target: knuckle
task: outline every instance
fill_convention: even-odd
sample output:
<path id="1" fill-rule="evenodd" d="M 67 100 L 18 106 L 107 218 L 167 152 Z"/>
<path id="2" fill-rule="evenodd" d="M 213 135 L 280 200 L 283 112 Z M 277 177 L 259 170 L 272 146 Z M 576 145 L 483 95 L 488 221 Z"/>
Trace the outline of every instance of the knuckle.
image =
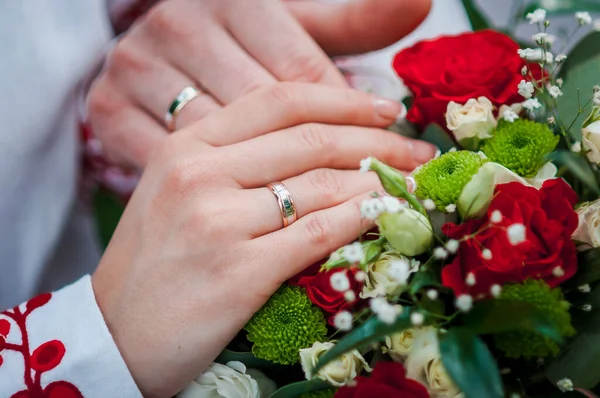
<path id="1" fill-rule="evenodd" d="M 272 85 L 266 89 L 266 95 L 272 99 L 278 104 L 285 106 L 289 106 L 295 103 L 297 99 L 297 93 L 294 84 L 286 83 L 278 83 Z"/>
<path id="2" fill-rule="evenodd" d="M 178 12 L 178 8 L 171 5 L 170 2 L 163 2 L 149 11 L 145 20 L 146 27 L 148 28 L 153 35 L 163 38 L 176 39 L 184 39 L 191 35 L 191 32 L 188 24 L 184 23 L 186 19 L 182 19 Z"/>
<path id="3" fill-rule="evenodd" d="M 107 70 L 109 74 L 113 74 L 116 76 L 121 76 L 124 71 L 130 71 L 136 73 L 142 73 L 148 70 L 149 66 L 148 60 L 141 53 L 133 43 L 128 38 L 120 41 L 110 53 L 107 60 Z"/>
<path id="4" fill-rule="evenodd" d="M 332 221 L 324 212 L 311 213 L 307 218 L 305 226 L 305 231 L 308 242 L 311 244 L 319 246 L 326 246 L 332 240 L 334 227 Z"/>
<path id="5" fill-rule="evenodd" d="M 171 159 L 167 164 L 163 180 L 163 187 L 162 192 L 170 192 L 170 194 L 181 195 L 183 196 L 188 195 L 197 187 L 199 180 L 196 164 L 186 159 Z"/>
<path id="6" fill-rule="evenodd" d="M 115 103 L 113 96 L 109 90 L 104 89 L 101 82 L 97 82 L 89 93 L 88 100 L 88 109 L 90 114 L 90 118 L 101 117 L 112 114 L 118 109 L 118 104 Z"/>
<path id="7" fill-rule="evenodd" d="M 303 52 L 298 52 L 288 58 L 288 63 L 284 70 L 284 75 L 289 80 L 301 82 L 318 82 L 322 80 L 327 70 L 328 66 L 327 62 L 323 58 L 314 54 Z"/>
<path id="8" fill-rule="evenodd" d="M 337 199 L 343 196 L 344 190 L 343 184 L 341 182 L 337 173 L 331 169 L 324 168 L 315 170 L 309 173 L 308 176 L 309 181 L 319 194 L 325 196 L 328 202 L 337 202 Z"/>
<path id="9" fill-rule="evenodd" d="M 335 138 L 331 132 L 323 125 L 311 123 L 300 126 L 300 132 L 299 136 L 303 143 L 311 149 L 325 156 L 336 152 L 337 146 Z"/>

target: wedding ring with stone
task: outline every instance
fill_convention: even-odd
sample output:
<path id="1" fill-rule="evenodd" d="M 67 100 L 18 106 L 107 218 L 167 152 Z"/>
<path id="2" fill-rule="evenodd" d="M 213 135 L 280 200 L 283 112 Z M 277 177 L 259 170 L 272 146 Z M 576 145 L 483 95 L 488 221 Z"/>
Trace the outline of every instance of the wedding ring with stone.
<path id="1" fill-rule="evenodd" d="M 176 119 L 178 115 L 185 106 L 192 100 L 197 97 L 201 94 L 199 90 L 192 86 L 187 86 L 183 88 L 171 104 L 165 116 L 165 120 L 167 127 L 171 133 L 174 131 L 176 126 Z"/>
<path id="2" fill-rule="evenodd" d="M 280 182 L 274 182 L 267 185 L 267 186 L 272 192 L 275 196 L 280 210 L 284 228 L 290 225 L 297 220 L 297 215 L 293 200 L 291 195 L 287 188 Z"/>

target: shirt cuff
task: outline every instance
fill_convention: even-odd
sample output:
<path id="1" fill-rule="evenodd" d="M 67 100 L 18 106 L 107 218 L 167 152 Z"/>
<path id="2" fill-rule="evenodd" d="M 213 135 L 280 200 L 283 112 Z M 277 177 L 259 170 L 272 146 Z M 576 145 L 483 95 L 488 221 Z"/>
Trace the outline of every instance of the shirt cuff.
<path id="1" fill-rule="evenodd" d="M 135 398 L 142 397 L 105 323 L 95 298 L 89 274 L 73 284 L 53 293 L 42 294 L 17 307 L 0 314 L 0 377 L 3 381 L 0 385 L 0 396 L 8 397 L 19 392 L 18 397 L 33 396 L 42 391 L 44 396 L 72 398 L 82 397 L 89 398 L 112 397 Z"/>

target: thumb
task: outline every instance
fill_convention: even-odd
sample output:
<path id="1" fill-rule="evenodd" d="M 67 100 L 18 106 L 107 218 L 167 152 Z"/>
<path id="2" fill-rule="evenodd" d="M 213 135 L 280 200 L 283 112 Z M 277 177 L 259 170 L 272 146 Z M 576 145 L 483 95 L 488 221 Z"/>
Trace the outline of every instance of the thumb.
<path id="1" fill-rule="evenodd" d="M 386 47 L 396 42 L 416 28 L 426 17 L 431 7 L 431 0 L 350 0 L 343 3 L 329 4 L 306 0 L 292 1 L 287 0 L 286 4 L 292 13 L 319 45 L 331 56 L 365 53 Z"/>

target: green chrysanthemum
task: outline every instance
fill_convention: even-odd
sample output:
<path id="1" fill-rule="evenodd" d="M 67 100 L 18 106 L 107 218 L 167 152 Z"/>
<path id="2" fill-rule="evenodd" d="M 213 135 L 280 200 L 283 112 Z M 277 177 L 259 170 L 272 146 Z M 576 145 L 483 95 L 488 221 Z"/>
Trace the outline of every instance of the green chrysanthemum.
<path id="1" fill-rule="evenodd" d="M 335 389 L 324 389 L 326 390 L 312 391 L 314 392 L 305 393 L 300 396 L 300 398 L 333 398 L 336 391 Z"/>
<path id="2" fill-rule="evenodd" d="M 533 305 L 549 317 L 557 326 L 561 335 L 565 337 L 572 336 L 576 332 L 571 323 L 571 318 L 568 311 L 570 304 L 566 301 L 560 288 L 551 289 L 543 280 L 527 280 L 523 284 L 505 285 L 500 298 L 524 302 Z M 536 332 L 524 331 L 499 333 L 495 337 L 495 344 L 497 348 L 505 352 L 506 356 L 512 358 L 523 357 L 527 359 L 556 355 L 559 351 L 559 346 L 555 341 Z"/>
<path id="3" fill-rule="evenodd" d="M 326 340 L 327 331 L 325 318 L 321 311 L 312 305 L 309 299 L 301 288 L 289 286 L 284 286 L 277 292 L 270 299 L 254 316 L 244 328 L 248 332 L 247 339 L 253 343 L 252 352 L 256 357 L 283 364 L 290 365 L 299 362 L 299 349 L 311 347 L 314 342 Z"/>
<path id="4" fill-rule="evenodd" d="M 555 149 L 559 141 L 559 137 L 555 135 L 546 125 L 527 120 L 519 119 L 512 123 L 501 121 L 493 138 L 485 141 L 481 149 L 490 160 L 506 167 L 521 176 L 527 178 L 535 177 L 542 166 L 546 163 L 545 156 Z"/>
<path id="5" fill-rule="evenodd" d="M 487 161 L 476 153 L 468 151 L 448 152 L 437 159 L 432 160 L 420 168 L 414 176 L 416 182 L 417 188 L 415 192 L 416 196 L 422 199 L 430 199 L 434 201 L 439 210 L 444 211 L 447 206 L 452 204 L 456 204 L 463 189 L 480 167 L 480 166 Z"/>

